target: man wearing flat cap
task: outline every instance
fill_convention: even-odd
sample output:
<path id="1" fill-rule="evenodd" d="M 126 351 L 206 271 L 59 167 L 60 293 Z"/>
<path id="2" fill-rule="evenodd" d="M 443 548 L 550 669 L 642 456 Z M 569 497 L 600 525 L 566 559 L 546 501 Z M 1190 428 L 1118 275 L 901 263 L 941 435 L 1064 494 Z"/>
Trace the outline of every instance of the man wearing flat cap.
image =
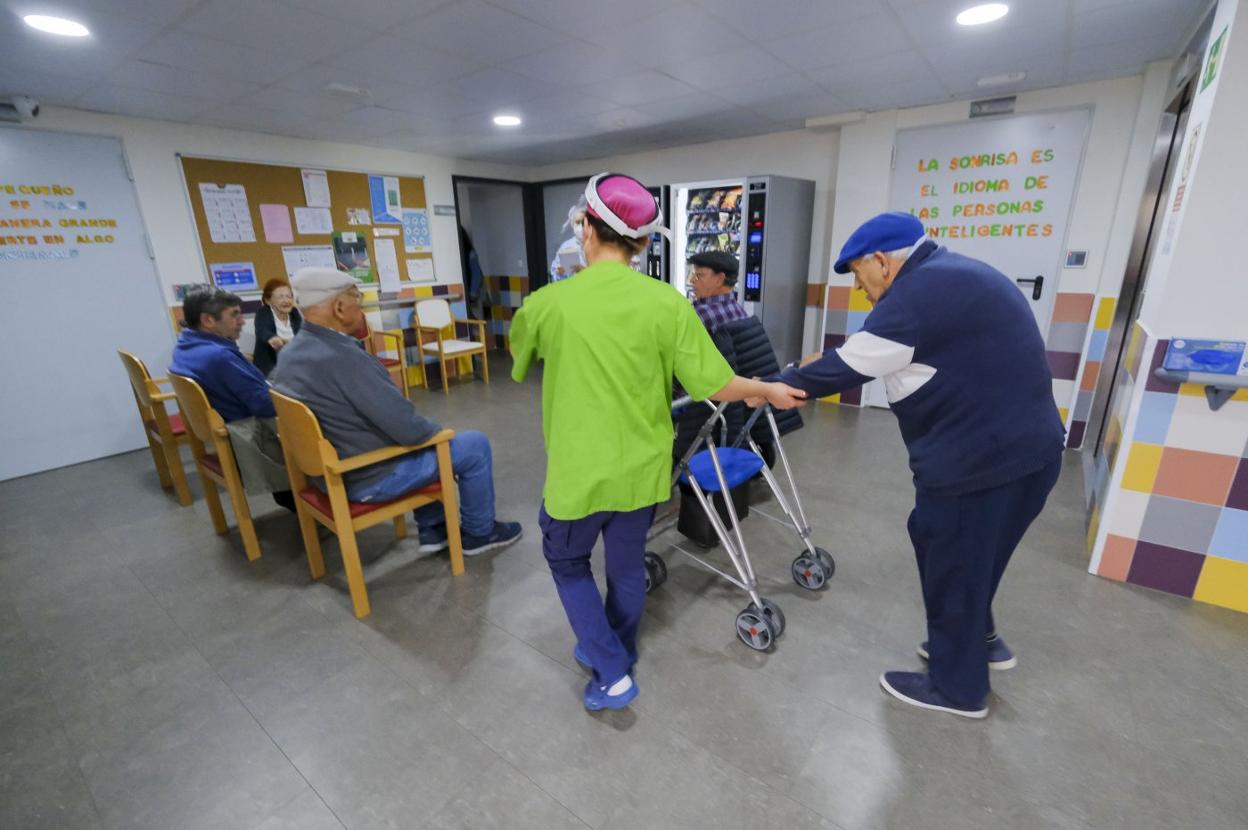
<path id="1" fill-rule="evenodd" d="M 719 251 L 709 251 L 692 255 L 687 261 L 695 267 L 689 278 L 689 283 L 694 292 L 693 305 L 704 325 L 712 334 L 720 327 L 735 320 L 745 319 L 749 314 L 738 299 L 735 291 L 739 268 L 737 259 L 730 253 Z"/>
<path id="2" fill-rule="evenodd" d="M 282 352 L 282 358 L 270 379 L 275 389 L 306 404 L 316 416 L 325 437 L 342 456 L 352 456 L 390 446 L 423 444 L 442 428 L 419 412 L 394 384 L 380 362 L 360 348 L 353 334 L 365 327 L 360 292 L 352 275 L 329 268 L 308 267 L 295 272 L 291 282 L 303 314 L 303 326 Z M 491 448 L 487 437 L 478 431 L 457 431 L 450 444 L 452 466 L 458 485 L 464 555 L 475 555 L 506 547 L 520 538 L 522 530 L 518 523 L 496 521 Z M 384 503 L 438 480 L 436 452 L 430 448 L 345 473 L 344 480 L 350 501 Z M 449 547 L 441 501 L 416 509 L 421 553 L 433 553 Z"/>
<path id="3" fill-rule="evenodd" d="M 881 378 L 908 451 L 917 500 L 906 524 L 916 553 L 929 634 L 917 651 L 928 663 L 928 672 L 886 671 L 880 682 L 887 693 L 917 707 L 977 718 L 986 717 L 990 669 L 1010 669 L 1018 662 L 997 632 L 991 610 L 993 598 L 1012 553 L 1042 508 L 1060 472 L 1064 433 L 1053 397 L 1044 344 L 1027 302 L 1011 280 L 987 264 L 950 251 L 927 239 L 921 222 L 909 213 L 884 213 L 864 223 L 848 238 L 833 269 L 838 273 L 851 273 L 874 307 L 862 330 L 830 349 L 780 373 L 779 379 L 816 397 L 829 395 Z"/>

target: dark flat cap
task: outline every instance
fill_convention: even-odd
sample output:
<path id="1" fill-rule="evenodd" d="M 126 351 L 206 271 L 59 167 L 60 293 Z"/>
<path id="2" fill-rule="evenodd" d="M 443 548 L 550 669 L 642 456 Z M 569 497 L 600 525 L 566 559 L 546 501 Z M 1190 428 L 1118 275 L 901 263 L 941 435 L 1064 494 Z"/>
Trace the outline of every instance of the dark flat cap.
<path id="1" fill-rule="evenodd" d="M 738 275 L 739 268 L 738 259 L 731 254 L 721 251 L 708 251 L 688 257 L 688 262 L 696 266 L 710 267 L 713 271 L 724 273 L 729 281 L 735 281 Z"/>

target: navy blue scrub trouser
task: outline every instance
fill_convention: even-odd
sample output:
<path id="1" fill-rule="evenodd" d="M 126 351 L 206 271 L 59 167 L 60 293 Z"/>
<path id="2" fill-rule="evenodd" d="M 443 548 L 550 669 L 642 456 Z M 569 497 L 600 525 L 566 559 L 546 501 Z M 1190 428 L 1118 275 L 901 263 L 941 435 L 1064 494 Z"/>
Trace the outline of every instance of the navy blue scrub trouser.
<path id="1" fill-rule="evenodd" d="M 551 570 L 559 596 L 576 637 L 594 669 L 595 680 L 599 685 L 611 684 L 630 672 L 637 659 L 636 642 L 645 604 L 645 570 L 644 559 L 646 535 L 654 516 L 655 506 L 624 512 L 598 512 L 576 520 L 558 520 L 548 515 L 543 504 L 539 514 L 539 522 L 543 535 L 543 552 Z M 590 569 L 590 554 L 600 532 L 604 540 L 607 590 L 605 604 Z"/>
<path id="2" fill-rule="evenodd" d="M 989 690 L 986 637 L 996 632 L 990 607 L 1007 564 L 1026 531 L 1040 512 L 1061 471 L 1060 457 L 1039 471 L 1010 483 L 974 493 L 942 497 L 918 491 L 915 507 L 909 518 L 908 529 L 915 549 L 927 618 L 930 676 L 937 690 L 952 702 L 964 705 L 984 704 Z"/>

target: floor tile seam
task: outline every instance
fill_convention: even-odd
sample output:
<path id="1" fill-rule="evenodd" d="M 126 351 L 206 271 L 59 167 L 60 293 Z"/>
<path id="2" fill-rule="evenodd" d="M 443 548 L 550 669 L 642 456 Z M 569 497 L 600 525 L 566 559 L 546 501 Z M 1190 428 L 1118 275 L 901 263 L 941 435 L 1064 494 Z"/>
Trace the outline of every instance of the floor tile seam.
<path id="1" fill-rule="evenodd" d="M 93 811 L 101 826 L 107 826 L 104 813 L 90 784 L 89 779 L 83 767 L 78 753 L 73 750 L 74 744 L 69 735 L 59 705 L 53 699 L 53 706 L 57 716 L 57 723 L 70 756 L 67 760 L 72 764 L 89 799 Z"/>
<path id="2" fill-rule="evenodd" d="M 336 820 L 345 828 L 346 824 L 302 771 L 293 761 L 278 741 L 265 727 L 257 716 L 246 703 L 238 692 L 219 672 L 216 665 L 206 656 L 195 641 L 159 601 L 140 575 L 130 566 L 125 567 L 132 573 L 175 628 L 179 631 L 190 647 L 204 662 L 219 682 L 223 685 L 260 730 L 305 784 L 316 796 Z M 297 795 L 285 804 L 291 803 Z"/>
<path id="3" fill-rule="evenodd" d="M 540 792 L 547 796 L 570 816 L 589 830 L 594 830 L 594 826 L 581 817 L 559 799 L 543 787 L 536 781 L 492 748 L 490 749 L 497 756 L 499 761 L 528 781 Z M 476 781 L 469 781 L 455 791 L 450 799 L 436 812 L 440 812 L 448 806 L 462 793 L 470 788 L 480 786 Z M 433 827 L 429 823 L 421 826 L 427 828 Z M 432 816 L 436 817 L 437 813 Z"/>

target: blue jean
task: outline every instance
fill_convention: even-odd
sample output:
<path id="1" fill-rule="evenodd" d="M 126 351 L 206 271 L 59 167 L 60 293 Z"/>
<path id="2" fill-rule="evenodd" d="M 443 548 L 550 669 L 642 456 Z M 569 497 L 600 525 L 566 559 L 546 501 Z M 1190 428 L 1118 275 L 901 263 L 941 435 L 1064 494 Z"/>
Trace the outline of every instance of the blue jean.
<path id="1" fill-rule="evenodd" d="M 480 431 L 464 431 L 456 434 L 450 441 L 452 468 L 457 479 L 462 533 L 473 536 L 488 536 L 493 532 L 495 519 L 494 504 L 495 499 L 491 449 L 488 438 Z M 439 477 L 436 450 L 431 448 L 401 458 L 387 477 L 376 483 L 359 489 L 348 488 L 348 496 L 352 501 L 369 502 L 391 501 L 410 491 L 437 481 Z M 414 517 L 422 528 L 444 524 L 445 518 L 442 502 L 434 502 L 414 510 Z"/>
<path id="2" fill-rule="evenodd" d="M 1031 524 L 1042 510 L 1062 468 L 1060 458 L 1040 470 L 1013 482 L 976 493 L 953 496 L 936 496 L 920 491 L 907 526 L 916 554 L 927 619 L 930 678 L 938 691 L 956 704 L 975 705 L 983 704 L 989 691 L 986 636 L 996 632 L 991 605 L 1009 559 Z"/>
<path id="3" fill-rule="evenodd" d="M 636 642 L 645 604 L 645 568 L 644 559 L 646 536 L 655 512 L 654 506 L 626 512 L 600 512 L 575 520 L 556 520 L 547 514 L 543 505 L 538 516 L 543 535 L 543 551 L 571 626 L 594 669 L 595 681 L 602 685 L 611 684 L 630 672 L 637 659 Z M 605 605 L 590 568 L 590 553 L 600 533 L 604 538 L 607 590 Z"/>

